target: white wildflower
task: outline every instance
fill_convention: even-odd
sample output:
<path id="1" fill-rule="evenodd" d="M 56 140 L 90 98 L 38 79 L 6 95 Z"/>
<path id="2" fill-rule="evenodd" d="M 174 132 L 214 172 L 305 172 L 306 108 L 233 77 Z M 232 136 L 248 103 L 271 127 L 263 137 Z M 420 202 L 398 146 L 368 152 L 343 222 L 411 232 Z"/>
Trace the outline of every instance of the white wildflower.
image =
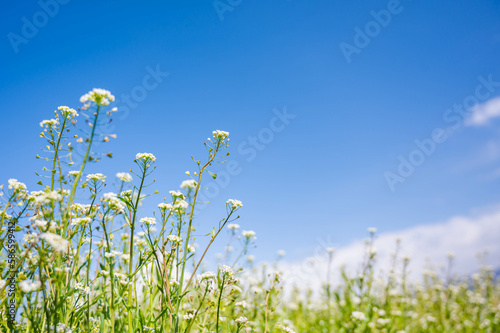
<path id="1" fill-rule="evenodd" d="M 364 313 L 363 312 L 355 311 L 353 313 L 352 311 L 351 318 L 352 318 L 359 321 L 365 321 L 366 319 L 366 317 Z"/>
<path id="2" fill-rule="evenodd" d="M 175 235 L 169 235 L 167 238 L 174 244 L 178 244 L 182 242 L 182 240 L 179 236 Z"/>
<path id="3" fill-rule="evenodd" d="M 55 332 L 58 333 L 72 333 L 73 331 L 72 329 L 68 327 L 63 323 L 59 323 L 56 325 L 56 329 Z M 51 326 L 51 329 L 53 329 L 53 326 Z"/>
<path id="4" fill-rule="evenodd" d="M 25 184 L 21 182 L 18 182 L 17 179 L 9 179 L 8 182 L 8 188 L 9 190 L 13 190 L 15 192 L 21 191 L 25 191 L 27 188 Z"/>
<path id="5" fill-rule="evenodd" d="M 84 104 L 88 102 L 93 102 L 100 105 L 108 105 L 115 100 L 115 96 L 110 93 L 110 91 L 103 89 L 98 88 L 94 88 L 93 90 L 88 92 L 88 93 L 81 96 L 80 101 L 80 102 Z"/>
<path id="6" fill-rule="evenodd" d="M 78 114 L 76 110 L 67 106 L 60 106 L 59 105 L 58 110 L 62 112 L 63 115 L 68 116 L 69 119 L 71 119 L 78 116 Z"/>
<path id="7" fill-rule="evenodd" d="M 213 136 L 216 140 L 223 140 L 228 137 L 229 133 L 229 132 L 224 131 L 220 130 L 216 130 L 212 132 Z"/>
<path id="8" fill-rule="evenodd" d="M 102 180 L 104 183 L 104 179 L 107 177 L 101 173 L 94 173 L 96 174 L 91 174 L 87 175 L 87 181 L 93 180 L 96 181 Z"/>
<path id="9" fill-rule="evenodd" d="M 55 251 L 64 253 L 68 253 L 69 247 L 69 243 L 67 240 L 60 236 L 56 234 L 50 233 L 42 233 L 40 237 L 40 238 L 44 240 L 52 246 Z"/>
<path id="10" fill-rule="evenodd" d="M 116 174 L 116 177 L 124 182 L 131 182 L 132 180 L 132 176 L 128 173 L 124 172 L 120 172 Z"/>
<path id="11" fill-rule="evenodd" d="M 143 223 L 148 226 L 155 225 L 156 223 L 156 219 L 152 217 L 145 217 L 140 219 L 140 222 Z"/>
<path id="12" fill-rule="evenodd" d="M 136 154 L 136 160 L 142 160 L 146 162 L 154 162 L 156 161 L 156 157 L 153 154 L 149 153 L 140 153 Z"/>
<path id="13" fill-rule="evenodd" d="M 244 230 L 242 233 L 242 235 L 248 239 L 249 239 L 255 236 L 255 232 L 251 230 L 247 231 Z"/>
<path id="14" fill-rule="evenodd" d="M 233 230 L 238 230 L 240 227 L 240 225 L 236 224 L 228 224 L 228 229 Z"/>
<path id="15" fill-rule="evenodd" d="M 91 221 L 91 218 L 89 217 L 84 217 L 80 218 L 73 218 L 71 224 L 71 225 L 76 226 L 86 226 L 90 225 Z"/>
<path id="16" fill-rule="evenodd" d="M 221 269 L 220 270 L 222 274 L 228 276 L 228 277 L 232 277 L 234 273 L 233 274 L 233 270 L 229 266 L 223 265 Z"/>
<path id="17" fill-rule="evenodd" d="M 88 214 L 91 207 L 91 205 L 89 204 L 85 204 L 75 203 L 71 205 L 71 209 L 75 211 L 76 213 L 84 215 Z"/>
<path id="18" fill-rule="evenodd" d="M 195 188 L 197 184 L 196 185 L 196 181 L 191 179 L 192 180 L 185 180 L 181 183 L 180 187 L 183 189 L 187 190 Z"/>
<path id="19" fill-rule="evenodd" d="M 198 280 L 202 281 L 203 280 L 214 279 L 216 278 L 216 274 L 213 272 L 208 271 L 208 272 L 203 273 L 199 275 L 198 276 Z"/>
<path id="20" fill-rule="evenodd" d="M 178 191 L 172 191 L 174 190 L 170 191 L 169 190 L 169 194 L 173 196 L 171 197 L 178 198 L 184 198 L 184 194 L 183 196 L 182 192 Z"/>
<path id="21" fill-rule="evenodd" d="M 35 291 L 41 288 L 41 282 L 36 280 L 37 281 L 30 281 L 26 280 L 18 283 L 21 290 L 25 293 L 29 293 L 33 291 Z"/>
<path id="22" fill-rule="evenodd" d="M 180 211 L 184 210 L 188 208 L 188 205 L 187 201 L 183 200 L 179 200 L 173 205 L 173 209 L 176 210 L 180 210 Z"/>
<path id="23" fill-rule="evenodd" d="M 29 244 L 33 244 L 37 242 L 38 242 L 39 239 L 37 234 L 31 233 L 26 233 L 23 238 L 25 242 Z"/>
<path id="24" fill-rule="evenodd" d="M 248 319 L 246 317 L 242 316 L 236 319 L 235 320 L 236 323 L 240 325 L 244 325 L 248 323 Z"/>
<path id="25" fill-rule="evenodd" d="M 35 219 L 35 226 L 36 226 L 41 229 L 47 228 L 46 227 L 48 223 L 47 221 L 43 220 L 41 220 L 37 219 L 36 221 Z"/>
<path id="26" fill-rule="evenodd" d="M 116 194 L 112 192 L 108 192 L 108 193 L 103 194 L 103 196 L 101 199 L 102 202 L 107 203 L 109 208 L 114 210 L 118 212 L 122 212 L 126 207 L 125 203 L 118 198 Z"/>
<path id="27" fill-rule="evenodd" d="M 158 206 L 159 209 L 166 210 L 171 210 L 173 207 L 173 205 L 169 203 L 160 203 Z"/>
<path id="28" fill-rule="evenodd" d="M 56 127 L 59 123 L 58 119 L 47 119 L 49 120 L 44 120 L 40 122 L 40 127 Z"/>
<path id="29" fill-rule="evenodd" d="M 284 332 L 289 333 L 295 333 L 295 331 L 290 327 L 284 324 L 279 324 L 275 327 L 280 329 Z"/>
<path id="30" fill-rule="evenodd" d="M 243 300 L 243 301 L 236 302 L 235 305 L 235 306 L 240 307 L 244 309 L 248 308 L 248 304 L 247 302 Z"/>
<path id="31" fill-rule="evenodd" d="M 113 251 L 109 252 L 105 252 L 104 256 L 107 258 L 114 258 L 118 255 L 121 255 L 121 252 Z"/>
<path id="32" fill-rule="evenodd" d="M 56 191 L 48 191 L 50 192 L 45 192 L 37 193 L 34 197 L 34 201 L 36 206 L 41 206 L 49 204 L 52 202 L 57 202 L 62 200 L 63 196 L 59 193 Z"/>
<path id="33" fill-rule="evenodd" d="M 226 202 L 226 206 L 227 205 L 231 207 L 231 209 L 235 210 L 242 207 L 243 205 L 241 201 L 240 200 L 230 199 Z"/>

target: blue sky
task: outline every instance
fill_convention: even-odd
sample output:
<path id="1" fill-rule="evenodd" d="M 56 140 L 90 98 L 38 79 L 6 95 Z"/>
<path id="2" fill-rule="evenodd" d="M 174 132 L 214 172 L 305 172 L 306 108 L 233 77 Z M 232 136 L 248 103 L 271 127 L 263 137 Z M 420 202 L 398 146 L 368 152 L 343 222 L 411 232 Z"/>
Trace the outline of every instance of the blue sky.
<path id="1" fill-rule="evenodd" d="M 44 165 L 33 158 L 44 142 L 38 138 L 40 120 L 50 118 L 57 105 L 79 106 L 78 97 L 95 87 L 108 89 L 117 96 L 119 107 L 126 105 L 124 96 L 138 90 L 149 71 L 159 69 L 162 82 L 126 112 L 118 113 L 113 122 L 118 139 L 95 149 L 102 152 L 113 151 L 114 157 L 89 168 L 109 175 L 130 169 L 136 152 L 149 151 L 157 156 L 156 186 L 161 194 L 144 205 L 153 208 L 170 189 L 177 189 L 187 170 L 195 170 L 190 154 L 203 158 L 202 142 L 215 128 L 231 132 L 231 157 L 242 168 L 212 201 L 214 206 L 200 212 L 200 230 L 208 229 L 224 213 L 223 204 L 228 197 L 243 200 L 240 225 L 257 232 L 258 240 L 254 253 L 261 259 L 272 259 L 279 248 L 287 251 L 289 258 L 303 258 L 327 235 L 333 246 L 342 246 L 365 235 L 367 227 L 375 226 L 384 233 L 436 222 L 500 203 L 498 171 L 500 158 L 499 127 L 494 119 L 485 126 L 460 126 L 403 182 L 390 189 L 383 174 L 397 171 L 400 155 L 407 158 L 416 148 L 414 141 L 428 139 L 435 128 L 448 129 L 451 124 L 442 118 L 446 111 L 475 93 L 480 77 L 500 81 L 498 58 L 500 47 L 500 4 L 496 1 L 399 1 L 365 1 L 361 2 L 276 0 L 262 2 L 248 1 L 89 1 L 59 1 L 56 14 L 44 21 L 40 2 L 5 2 L 2 12 L 0 47 L 0 107 L 3 127 L 0 136 L 4 159 L 0 165 L 1 183 L 15 177 L 36 190 L 34 170 Z M 237 149 L 268 129 L 276 112 L 285 110 L 295 116 L 251 161 Z M 350 56 L 350 63 L 341 49 L 342 42 L 355 47 L 356 26 L 363 31 L 375 20 L 370 11 L 379 12 L 395 5 L 389 24 L 369 33 L 370 42 Z M 38 21 L 38 32 L 26 35 L 26 22 Z M 500 87 L 495 87 L 481 103 L 500 95 Z"/>

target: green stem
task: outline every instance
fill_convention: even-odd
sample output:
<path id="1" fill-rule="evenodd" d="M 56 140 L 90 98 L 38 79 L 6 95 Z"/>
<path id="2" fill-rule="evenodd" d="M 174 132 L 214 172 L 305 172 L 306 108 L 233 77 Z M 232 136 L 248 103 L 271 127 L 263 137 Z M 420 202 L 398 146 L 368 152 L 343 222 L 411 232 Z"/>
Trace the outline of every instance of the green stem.
<path id="1" fill-rule="evenodd" d="M 54 145 L 54 156 L 52 169 L 51 182 L 51 191 L 55 190 L 54 189 L 55 178 L 56 170 L 56 163 L 58 159 L 58 153 L 60 144 L 67 119 L 67 116 L 65 117 L 58 136 L 58 140 L 56 145 Z"/>
<path id="2" fill-rule="evenodd" d="M 218 299 L 217 310 L 217 316 L 216 329 L 216 333 L 220 332 L 219 331 L 219 322 L 220 308 L 220 304 L 224 287 L 225 280 L 225 276 L 226 275 L 222 274 L 223 276 L 221 288 L 220 294 Z"/>
<path id="3" fill-rule="evenodd" d="M 129 250 L 129 278 L 131 277 L 133 270 L 133 237 L 135 229 L 135 223 L 138 205 L 139 205 L 140 197 L 146 175 L 147 168 L 145 164 L 144 166 L 143 173 L 140 186 L 138 192 L 136 202 L 134 207 L 132 220 L 130 221 L 131 227 L 130 241 Z M 132 281 L 129 281 L 129 288 L 128 311 L 129 333 L 133 333 L 133 319 L 131 309 L 132 311 L 133 288 Z"/>
<path id="4" fill-rule="evenodd" d="M 199 260 L 192 273 L 189 279 L 183 292 L 184 293 L 185 293 L 189 285 L 194 277 L 206 254 L 211 245 L 215 240 L 220 232 L 221 232 L 231 216 L 234 212 L 234 210 L 232 210 L 219 229 L 212 237 L 204 252 Z"/>
<path id="5" fill-rule="evenodd" d="M 209 159 L 202 167 L 199 172 L 198 179 L 196 186 L 195 193 L 193 199 L 189 216 L 189 220 L 187 234 L 185 242 L 182 265 L 181 276 L 179 282 L 179 292 L 182 292 L 183 288 L 183 284 L 184 276 L 186 265 L 186 261 L 189 243 L 189 240 L 191 235 L 193 218 L 194 216 L 194 210 L 201 183 L 202 175 L 205 169 L 211 164 L 217 153 L 219 148 L 219 144 L 218 143 Z M 176 306 L 176 327 L 175 331 L 178 332 L 179 314 L 178 316 L 181 300 L 182 294 L 178 296 L 178 300 Z"/>
<path id="6" fill-rule="evenodd" d="M 82 175 L 89 156 L 90 154 L 91 148 L 93 141 L 97 124 L 100 108 L 100 104 L 97 104 L 97 108 L 92 128 L 91 135 L 89 139 L 89 142 L 86 153 L 84 158 L 80 169 L 79 172 L 75 178 L 71 193 L 69 199 L 68 203 L 68 207 L 70 207 L 74 199 L 74 198 L 79 181 Z"/>
<path id="7" fill-rule="evenodd" d="M 207 283 L 207 286 L 203 296 L 197 309 L 193 317 L 185 331 L 185 333 L 189 333 L 197 317 L 200 310 L 203 305 L 205 299 L 208 292 L 209 287 Z"/>
<path id="8" fill-rule="evenodd" d="M 111 332 L 114 333 L 115 329 L 115 297 L 114 292 L 115 294 L 114 287 L 114 273 L 113 275 L 114 262 L 112 262 L 113 258 L 109 260 L 110 272 L 109 270 L 111 285 L 111 293 L 110 310 L 111 328 Z M 103 227 L 103 231 L 106 239 L 107 247 L 107 251 L 111 253 L 111 247 L 110 245 L 108 232 L 106 226 L 106 220 L 105 218 L 109 211 L 109 209 L 104 216 L 101 223 Z"/>

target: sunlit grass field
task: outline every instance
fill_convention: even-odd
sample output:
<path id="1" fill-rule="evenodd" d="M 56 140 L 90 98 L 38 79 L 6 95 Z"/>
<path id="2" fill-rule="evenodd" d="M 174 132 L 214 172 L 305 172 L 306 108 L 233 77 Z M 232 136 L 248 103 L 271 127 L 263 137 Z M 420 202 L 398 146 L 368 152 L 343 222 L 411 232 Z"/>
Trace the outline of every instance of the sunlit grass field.
<path id="1" fill-rule="evenodd" d="M 112 120 L 114 96 L 107 90 L 95 89 L 81 97 L 82 106 L 76 109 L 65 106 L 58 107 L 53 118 L 40 122 L 44 153 L 35 157 L 45 160 L 45 167 L 37 172 L 40 178 L 38 189 L 28 189 L 24 183 L 11 178 L 2 189 L 0 209 L 1 277 L 1 328 L 6 332 L 296 332 L 500 332 L 500 283 L 492 270 L 486 266 L 471 276 L 458 277 L 450 271 L 444 274 L 431 270 L 422 271 L 420 280 L 409 279 L 407 267 L 411 259 L 394 253 L 391 267 L 384 267 L 385 274 L 379 274 L 375 266 L 377 255 L 374 245 L 376 230 L 369 230 L 365 256 L 359 259 L 359 270 L 353 273 L 331 269 L 328 276 L 341 276 L 340 282 L 331 283 L 328 277 L 320 288 L 309 286 L 307 281 L 292 284 L 286 281 L 277 266 L 246 265 L 244 256 L 236 256 L 242 260 L 227 260 L 227 253 L 211 271 L 206 271 L 207 251 L 219 241 L 222 231 L 242 240 L 239 253 L 246 255 L 256 235 L 252 230 L 242 230 L 237 222 L 243 203 L 236 199 L 227 198 L 224 216 L 212 223 L 212 232 L 206 235 L 197 235 L 194 225 L 197 204 L 205 180 L 216 177 L 216 165 L 229 159 L 229 133 L 216 129 L 204 143 L 206 155 L 193 158 L 193 167 L 177 190 L 154 189 L 155 155 L 149 152 L 138 153 L 114 175 L 86 172 L 86 167 L 102 158 L 95 149 L 96 142 L 105 143 L 115 138 L 99 130 Z M 157 210 L 146 215 L 140 208 L 142 202 L 157 199 L 149 196 L 157 193 L 169 199 L 157 203 Z M 76 145 L 83 147 L 84 157 L 77 164 L 74 154 Z M 198 247 L 196 242 L 202 238 L 206 247 Z M 335 249 L 327 249 L 331 260 Z"/>

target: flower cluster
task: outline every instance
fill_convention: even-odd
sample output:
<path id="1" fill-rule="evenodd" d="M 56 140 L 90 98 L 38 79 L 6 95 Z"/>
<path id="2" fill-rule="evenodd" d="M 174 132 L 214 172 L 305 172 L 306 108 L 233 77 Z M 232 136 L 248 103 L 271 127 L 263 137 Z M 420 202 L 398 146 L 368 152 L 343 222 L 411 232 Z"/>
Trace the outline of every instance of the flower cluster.
<path id="1" fill-rule="evenodd" d="M 180 187 L 183 189 L 188 190 L 193 189 L 197 186 L 196 181 L 191 179 L 192 180 L 186 180 L 181 183 Z"/>
<path id="2" fill-rule="evenodd" d="M 183 200 L 177 200 L 174 204 L 172 208 L 172 210 L 177 211 L 175 212 L 181 213 L 185 211 L 188 207 L 189 205 L 187 201 Z"/>
<path id="3" fill-rule="evenodd" d="M 244 230 L 242 233 L 242 235 L 248 239 L 249 239 L 255 236 L 256 233 L 254 231 L 250 230 L 248 231 Z"/>
<path id="4" fill-rule="evenodd" d="M 78 116 L 78 114 L 76 110 L 67 106 L 59 106 L 58 109 L 63 115 L 69 119 L 72 119 Z"/>
<path id="5" fill-rule="evenodd" d="M 205 272 L 199 275 L 198 276 L 198 280 L 202 281 L 203 280 L 216 279 L 217 275 L 213 272 L 207 271 L 209 272 Z"/>
<path id="6" fill-rule="evenodd" d="M 352 311 L 351 317 L 356 320 L 361 321 L 365 321 L 366 319 L 366 315 L 362 312 L 358 311 L 354 311 L 353 313 Z"/>
<path id="7" fill-rule="evenodd" d="M 88 174 L 86 178 L 87 178 L 87 181 L 93 180 L 94 181 L 100 181 L 104 182 L 106 176 L 101 173 L 96 173 L 94 174 Z"/>
<path id="8" fill-rule="evenodd" d="M 107 204 L 110 209 L 115 211 L 118 213 L 120 213 L 124 211 L 126 207 L 126 205 L 123 201 L 118 198 L 116 194 L 112 192 L 104 193 L 101 199 L 102 202 Z"/>
<path id="9" fill-rule="evenodd" d="M 240 227 L 240 225 L 231 223 L 232 224 L 228 224 L 227 228 L 231 230 L 235 230 L 234 231 L 239 229 Z"/>
<path id="10" fill-rule="evenodd" d="M 175 235 L 169 235 L 167 238 L 174 244 L 179 244 L 183 241 L 182 240 L 179 236 Z"/>
<path id="11" fill-rule="evenodd" d="M 68 253 L 69 251 L 69 244 L 70 244 L 67 240 L 60 236 L 56 234 L 48 232 L 41 234 L 40 238 L 44 240 L 51 245 L 54 250 L 54 251 L 62 253 Z"/>
<path id="12" fill-rule="evenodd" d="M 139 221 L 147 226 L 151 226 L 156 224 L 156 219 L 152 217 L 146 217 L 139 219 L 141 220 Z"/>
<path id="13" fill-rule="evenodd" d="M 45 192 L 43 191 L 39 191 L 37 192 L 33 192 L 30 194 L 30 198 L 31 198 L 34 204 L 34 206 L 39 207 L 49 204 L 52 202 L 62 201 L 63 197 L 59 192 L 55 191 L 49 191 Z"/>
<path id="14" fill-rule="evenodd" d="M 58 126 L 59 124 L 59 120 L 57 119 L 47 119 L 49 120 L 44 120 L 40 122 L 40 127 L 44 128 L 53 128 Z"/>
<path id="15" fill-rule="evenodd" d="M 224 140 L 229 136 L 229 132 L 224 131 L 220 130 L 217 130 L 213 131 L 213 136 L 216 141 L 223 140 Z"/>
<path id="16" fill-rule="evenodd" d="M 230 199 L 226 202 L 226 205 L 231 206 L 229 207 L 233 210 L 235 210 L 242 207 L 243 205 L 241 201 L 240 200 Z"/>
<path id="17" fill-rule="evenodd" d="M 22 192 L 26 191 L 27 188 L 25 184 L 21 182 L 17 181 L 17 179 L 9 179 L 8 182 L 8 189 L 13 191 L 14 192 Z"/>
<path id="18" fill-rule="evenodd" d="M 82 292 L 84 294 L 90 294 L 91 289 L 89 289 L 91 288 L 87 286 L 83 286 L 85 285 L 81 283 L 77 283 L 75 286 L 75 289 Z"/>
<path id="19" fill-rule="evenodd" d="M 173 205 L 169 203 L 160 203 L 159 205 L 158 203 L 158 208 L 162 210 L 171 210 L 173 209 Z"/>
<path id="20" fill-rule="evenodd" d="M 116 177 L 124 182 L 129 182 L 129 184 L 132 180 L 132 176 L 128 173 L 124 172 L 120 172 L 116 174 Z"/>
<path id="21" fill-rule="evenodd" d="M 153 154 L 149 153 L 137 153 L 136 155 L 136 159 L 137 161 L 141 160 L 145 162 L 150 162 L 154 163 L 156 161 L 156 157 Z"/>
<path id="22" fill-rule="evenodd" d="M 284 324 L 281 323 L 277 325 L 276 328 L 280 329 L 282 332 L 289 333 L 295 333 L 295 330 L 294 330 L 290 327 Z"/>
<path id="23" fill-rule="evenodd" d="M 25 280 L 21 282 L 19 282 L 19 286 L 21 290 L 25 293 L 30 293 L 39 289 L 43 286 L 42 285 L 40 281 L 31 281 Z"/>
<path id="24" fill-rule="evenodd" d="M 228 277 L 232 277 L 234 274 L 234 273 L 231 267 L 227 266 L 228 265 L 223 265 L 220 269 L 221 274 L 224 276 Z"/>
<path id="25" fill-rule="evenodd" d="M 248 319 L 244 316 L 240 316 L 239 318 L 235 319 L 235 322 L 240 325 L 243 326 L 247 324 L 248 323 Z"/>
<path id="26" fill-rule="evenodd" d="M 90 225 L 91 221 L 92 221 L 90 217 L 81 217 L 77 218 L 74 218 L 71 223 L 72 225 L 77 226 L 81 226 L 85 227 L 89 225 Z"/>
<path id="27" fill-rule="evenodd" d="M 103 89 L 98 88 L 94 88 L 94 89 L 85 94 L 80 98 L 80 102 L 84 104 L 88 104 L 89 102 L 93 102 L 99 105 L 107 106 L 108 105 L 115 100 L 115 96 L 110 93 L 110 91 Z"/>

